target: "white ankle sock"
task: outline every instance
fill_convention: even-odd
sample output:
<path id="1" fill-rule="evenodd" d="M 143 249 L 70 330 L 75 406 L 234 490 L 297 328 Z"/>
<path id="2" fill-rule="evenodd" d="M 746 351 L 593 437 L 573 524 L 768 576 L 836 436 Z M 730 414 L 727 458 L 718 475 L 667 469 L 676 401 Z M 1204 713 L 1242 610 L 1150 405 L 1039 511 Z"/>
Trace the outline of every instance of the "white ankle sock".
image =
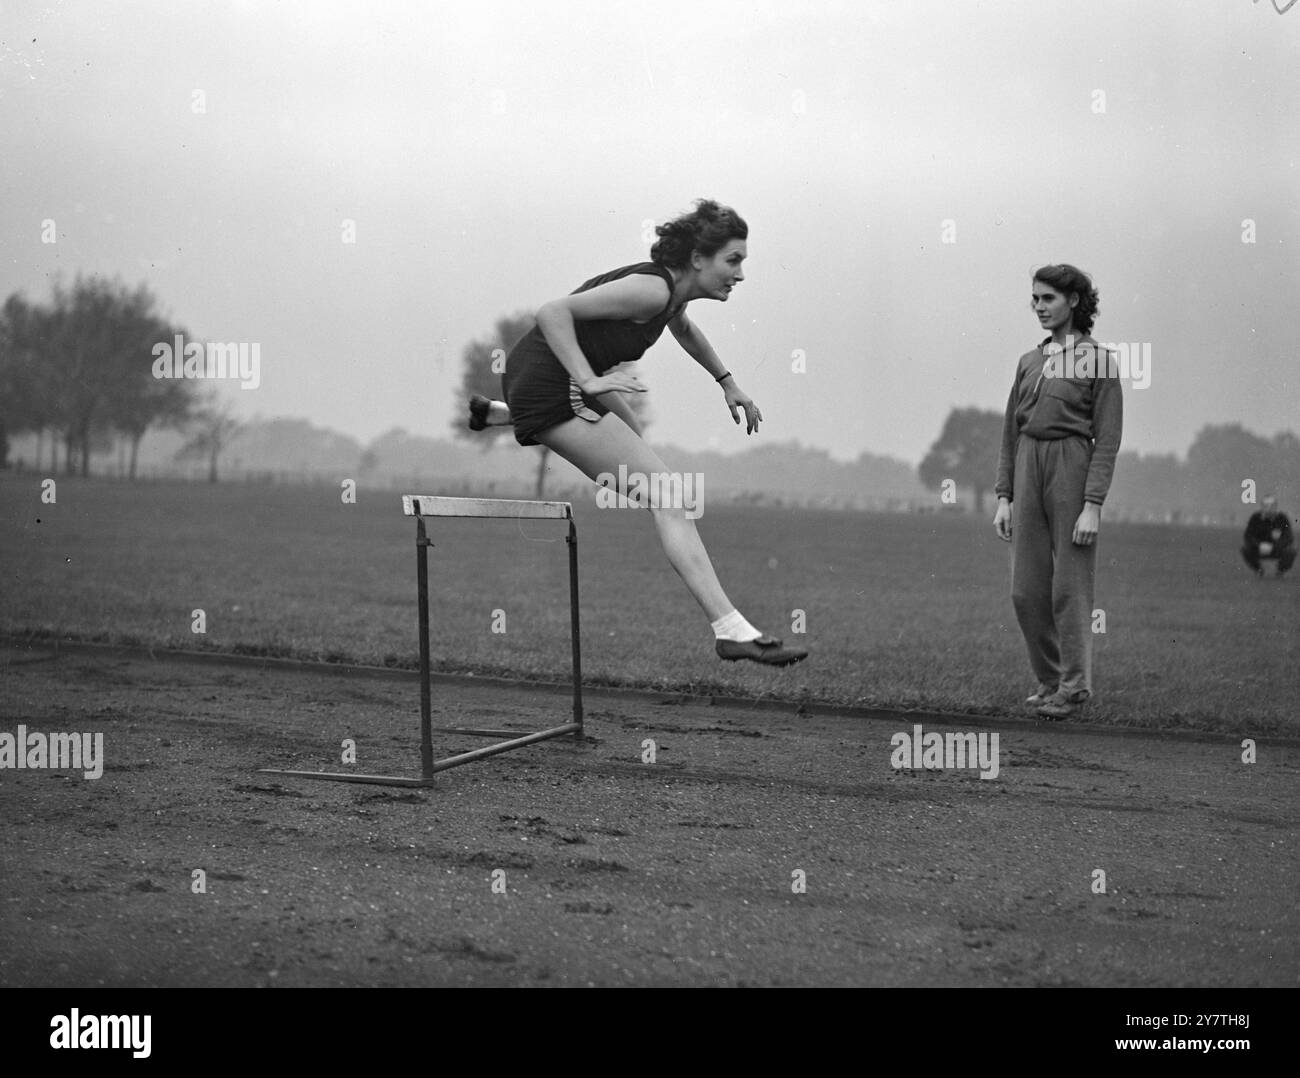
<path id="1" fill-rule="evenodd" d="M 746 642 L 754 640 L 762 636 L 761 632 L 753 627 L 737 610 L 733 610 L 711 624 L 717 639 L 739 642 Z"/>
<path id="2" fill-rule="evenodd" d="M 513 421 L 506 402 L 497 400 L 492 400 L 489 405 L 486 423 L 490 426 L 497 426 L 512 425 Z"/>

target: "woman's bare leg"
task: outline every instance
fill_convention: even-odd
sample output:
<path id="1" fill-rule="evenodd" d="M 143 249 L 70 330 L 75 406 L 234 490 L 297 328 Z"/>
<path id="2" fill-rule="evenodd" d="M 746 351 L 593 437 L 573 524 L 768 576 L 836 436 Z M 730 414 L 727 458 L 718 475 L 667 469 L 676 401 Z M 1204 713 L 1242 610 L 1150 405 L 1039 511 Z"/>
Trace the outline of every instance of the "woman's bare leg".
<path id="1" fill-rule="evenodd" d="M 653 450 L 616 414 L 610 413 L 593 423 L 577 417 L 537 434 L 537 440 L 577 467 L 593 480 L 605 472 L 618 477 L 620 464 L 627 472 L 647 476 L 668 473 L 669 469 Z M 734 611 L 735 607 L 724 592 L 693 520 L 687 516 L 684 507 L 649 507 L 666 556 L 712 623 Z"/>

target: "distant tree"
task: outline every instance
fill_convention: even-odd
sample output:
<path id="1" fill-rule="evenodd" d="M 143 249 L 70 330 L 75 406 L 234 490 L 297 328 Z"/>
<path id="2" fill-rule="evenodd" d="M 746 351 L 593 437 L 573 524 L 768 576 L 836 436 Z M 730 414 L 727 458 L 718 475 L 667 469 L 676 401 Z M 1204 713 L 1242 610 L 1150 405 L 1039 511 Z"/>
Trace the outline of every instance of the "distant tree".
<path id="1" fill-rule="evenodd" d="M 57 437 L 65 425 L 59 373 L 52 346 L 56 319 L 55 313 L 47 306 L 29 303 L 19 294 L 13 294 L 6 301 L 0 313 L 0 421 L 5 433 L 0 439 L 0 450 L 7 454 L 7 437 L 33 431 L 37 437 L 36 467 L 40 466 L 41 450 L 45 434 L 51 433 L 51 471 L 57 468 Z"/>
<path id="2" fill-rule="evenodd" d="M 218 399 L 216 392 L 211 392 L 200 407 L 195 410 L 188 425 L 192 435 L 175 455 L 176 461 L 207 458 L 209 465 L 208 482 L 218 483 L 218 460 L 222 452 L 244 425 L 234 418 L 232 405 L 227 401 Z"/>
<path id="3" fill-rule="evenodd" d="M 192 382 L 177 378 L 165 379 L 154 378 L 152 371 L 152 347 L 159 342 L 171 342 L 178 335 L 191 339 L 185 330 L 160 319 L 151 319 L 149 325 L 140 327 L 144 338 L 141 347 L 125 354 L 121 375 L 107 390 L 105 402 L 108 419 L 114 429 L 126 437 L 130 444 L 128 475 L 133 481 L 136 477 L 139 446 L 146 432 L 155 427 L 179 429 L 195 417 L 199 399 Z"/>
<path id="4" fill-rule="evenodd" d="M 131 291 L 119 281 L 93 276 L 78 276 L 71 288 L 56 280 L 49 305 L 30 304 L 20 295 L 10 295 L 0 312 L 0 459 L 5 458 L 9 434 L 35 431 L 39 466 L 40 445 L 47 430 L 64 438 L 66 471 L 88 475 L 92 450 L 110 446 L 114 430 L 129 433 L 136 447 L 148 424 L 183 413 L 190 390 L 188 385 L 159 385 L 152 377 L 152 346 L 161 339 L 170 339 L 171 329 L 154 314 L 155 299 L 143 285 Z"/>
<path id="5" fill-rule="evenodd" d="M 1277 493 L 1295 509 L 1294 500 L 1300 490 L 1300 438 L 1290 430 L 1279 432 L 1273 439 L 1275 465 L 1279 474 Z"/>
<path id="6" fill-rule="evenodd" d="M 1205 511 L 1217 514 L 1240 512 L 1243 480 L 1254 480 L 1257 499 L 1275 487 L 1281 477 L 1278 471 L 1278 446 L 1248 431 L 1239 423 L 1221 425 L 1207 425 L 1198 432 L 1187 452 L 1187 468 L 1196 492 L 1198 505 Z"/>
<path id="7" fill-rule="evenodd" d="M 177 331 L 154 313 L 155 299 L 143 285 L 131 291 L 118 280 L 78 276 L 71 288 L 56 280 L 50 304 L 30 304 L 19 294 L 10 295 L 0 310 L 0 460 L 5 456 L 8 435 L 32 431 L 37 437 L 37 467 L 45 434 L 51 432 L 51 469 L 57 462 L 57 437 L 64 439 L 66 471 L 88 474 L 92 450 L 110 449 L 115 431 L 131 439 L 131 472 L 134 476 L 139 442 L 150 425 L 179 423 L 188 413 L 195 395 L 191 383 L 152 378 L 153 346 L 160 341 L 170 341 Z"/>
<path id="8" fill-rule="evenodd" d="M 1188 450 L 1187 463 L 1200 475 L 1236 478 L 1250 475 L 1272 456 L 1274 447 L 1266 440 L 1244 429 L 1241 423 L 1220 425 L 1207 425 L 1198 432 Z"/>
<path id="9" fill-rule="evenodd" d="M 928 489 L 938 490 L 945 479 L 954 480 L 958 486 L 969 486 L 974 492 L 976 512 L 984 512 L 984 494 L 991 489 L 996 479 L 1003 420 L 1001 413 L 973 408 L 951 410 L 937 441 L 932 446 L 918 468 L 919 481 Z"/>
<path id="10" fill-rule="evenodd" d="M 53 364 L 56 400 L 60 411 L 69 471 L 73 470 L 73 453 L 79 453 L 82 476 L 88 475 L 92 434 L 100 434 L 110 428 L 107 399 L 114 394 L 121 396 L 123 382 L 138 385 L 151 373 L 151 349 L 156 340 L 157 321 L 153 313 L 155 300 L 143 285 L 130 292 L 121 282 L 96 276 L 78 277 L 70 290 L 57 281 L 54 289 L 52 330 L 47 361 Z"/>
<path id="11" fill-rule="evenodd" d="M 0 468 L 8 467 L 9 437 L 30 431 L 37 432 L 39 440 L 50 417 L 48 409 L 44 408 L 40 383 L 42 370 L 39 360 L 40 311 L 29 305 L 21 295 L 15 294 L 9 297 L 0 311 Z"/>
<path id="12" fill-rule="evenodd" d="M 1128 515 L 1140 520 L 1168 520 L 1191 509 L 1190 495 L 1187 489 L 1187 471 L 1182 460 L 1176 454 L 1154 454 L 1142 455 L 1133 451 L 1121 451 L 1117 457 L 1113 481 L 1106 499 L 1106 514 L 1118 513 Z"/>

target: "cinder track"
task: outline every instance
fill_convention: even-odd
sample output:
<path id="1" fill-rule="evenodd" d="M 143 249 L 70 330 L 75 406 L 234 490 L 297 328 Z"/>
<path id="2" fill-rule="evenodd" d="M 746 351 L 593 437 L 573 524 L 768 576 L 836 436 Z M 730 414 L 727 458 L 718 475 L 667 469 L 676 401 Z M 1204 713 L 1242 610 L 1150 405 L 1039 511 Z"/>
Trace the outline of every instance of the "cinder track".
<path id="1" fill-rule="evenodd" d="M 64 651 L 0 649 L 0 731 L 102 731 L 107 762 L 101 780 L 42 770 L 1 771 L 0 983 L 8 985 L 1205 985 L 1295 985 L 1300 978 L 1295 849 L 1300 748 L 1261 738 L 1257 764 L 1242 764 L 1240 736 L 1180 735 L 957 716 L 793 712 L 791 705 L 748 708 L 626 692 L 589 691 L 587 739 L 550 742 L 445 773 L 431 790 L 402 791 L 259 776 L 261 766 L 339 769 L 342 739 L 356 739 L 357 770 L 416 774 L 418 695 L 413 674 L 391 671 L 330 678 L 260 660 L 213 662 L 82 646 Z M 463 678 L 435 682 L 435 725 L 533 729 L 565 713 L 564 691 Z M 924 727 L 1000 734 L 1000 775 L 991 781 L 970 770 L 893 770 L 891 735 Z M 482 740 L 439 732 L 438 752 L 476 747 Z M 193 871 L 206 872 L 206 894 L 193 892 Z M 1093 893 L 1096 869 L 1106 872 L 1106 894 Z M 642 762 L 645 740 L 655 741 L 655 763 Z M 806 893 L 791 891 L 796 871 L 806 876 Z"/>

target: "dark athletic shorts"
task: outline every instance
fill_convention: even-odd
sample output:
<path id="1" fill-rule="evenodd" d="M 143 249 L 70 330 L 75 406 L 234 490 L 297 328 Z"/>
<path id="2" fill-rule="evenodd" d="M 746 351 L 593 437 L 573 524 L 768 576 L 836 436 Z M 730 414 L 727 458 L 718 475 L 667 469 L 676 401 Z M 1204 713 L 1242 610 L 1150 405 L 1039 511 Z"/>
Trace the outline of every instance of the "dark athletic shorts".
<path id="1" fill-rule="evenodd" d="M 527 334 L 508 355 L 502 381 L 503 396 L 510 410 L 517 442 L 523 446 L 538 445 L 535 435 L 577 416 L 594 423 L 610 411 L 600 400 L 583 393 L 548 346 Z"/>

